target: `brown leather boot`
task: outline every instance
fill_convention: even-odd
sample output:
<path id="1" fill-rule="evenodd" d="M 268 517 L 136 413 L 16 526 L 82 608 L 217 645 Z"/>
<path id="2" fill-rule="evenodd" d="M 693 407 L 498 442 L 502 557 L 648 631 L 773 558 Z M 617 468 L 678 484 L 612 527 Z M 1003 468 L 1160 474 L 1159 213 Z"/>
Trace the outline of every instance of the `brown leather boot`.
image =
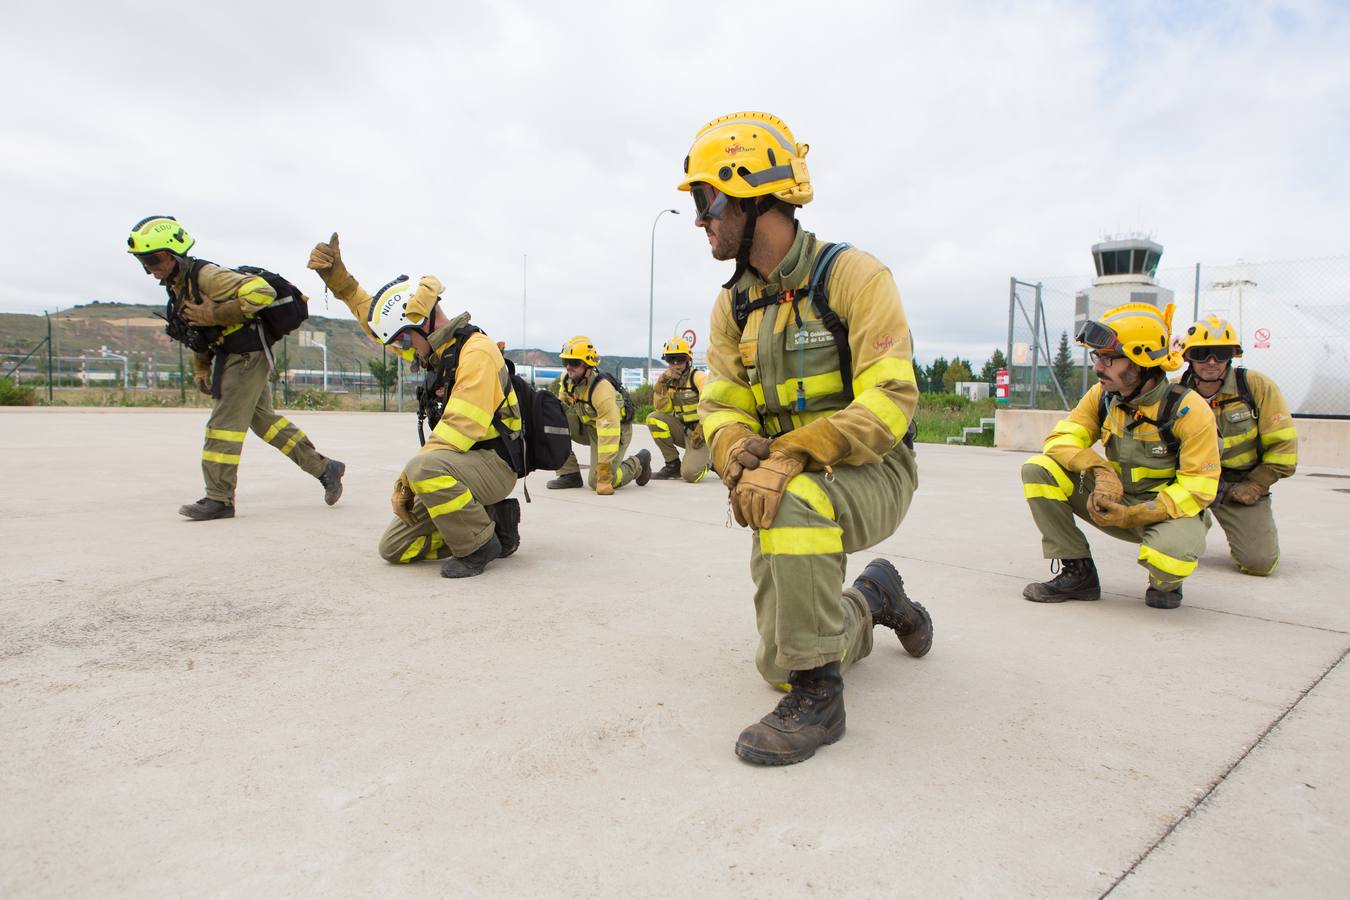
<path id="1" fill-rule="evenodd" d="M 789 679 L 791 689 L 772 712 L 742 732 L 734 749 L 740 758 L 756 765 L 786 765 L 801 762 L 811 757 L 820 746 L 838 741 L 845 733 L 845 712 L 843 696 L 843 683 L 839 662 L 833 662 L 815 669 L 790 672 Z"/>

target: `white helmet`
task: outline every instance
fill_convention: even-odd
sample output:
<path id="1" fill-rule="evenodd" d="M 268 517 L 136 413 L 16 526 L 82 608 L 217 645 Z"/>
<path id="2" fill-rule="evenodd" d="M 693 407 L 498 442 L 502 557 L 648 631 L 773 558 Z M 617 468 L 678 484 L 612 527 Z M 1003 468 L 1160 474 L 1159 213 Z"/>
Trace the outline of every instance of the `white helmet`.
<path id="1" fill-rule="evenodd" d="M 401 275 L 385 285 L 375 294 L 368 312 L 368 326 L 377 339 L 387 345 L 394 343 L 402 333 L 417 327 L 426 321 L 443 288 L 438 279 L 425 275 L 415 282 L 406 275 Z"/>

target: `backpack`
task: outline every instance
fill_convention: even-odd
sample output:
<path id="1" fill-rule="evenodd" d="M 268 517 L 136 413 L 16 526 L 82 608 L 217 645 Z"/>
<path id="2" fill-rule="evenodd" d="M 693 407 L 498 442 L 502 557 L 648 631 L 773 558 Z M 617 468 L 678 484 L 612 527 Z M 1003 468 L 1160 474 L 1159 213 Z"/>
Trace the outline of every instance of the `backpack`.
<path id="1" fill-rule="evenodd" d="M 494 411 L 491 422 L 499 433 L 498 437 L 479 442 L 475 447 L 491 446 L 520 478 L 537 469 L 555 470 L 564 464 L 571 452 L 571 440 L 564 407 L 559 399 L 548 392 L 536 390 L 515 372 L 515 363 L 508 359 L 506 364 L 521 413 L 522 426 L 519 435 L 514 437 L 501 419 L 499 410 Z M 460 354 L 468 338 L 483 330 L 473 325 L 466 325 L 454 331 L 455 343 L 442 355 L 438 366 L 429 372 L 423 385 L 417 388 L 417 425 L 420 444 L 425 444 L 425 423 L 429 420 L 433 430 L 443 414 L 446 399 L 451 395 Z"/>
<path id="2" fill-rule="evenodd" d="M 228 334 L 219 348 L 226 352 L 249 352 L 260 349 L 266 349 L 286 335 L 294 331 L 307 319 L 309 314 L 307 298 L 299 289 L 282 276 L 260 267 L 246 265 L 233 268 L 238 273 L 262 278 L 275 292 L 277 298 L 256 313 L 252 320 L 253 327 L 246 326 Z M 192 258 L 188 272 L 188 280 L 195 304 L 201 304 L 202 298 L 198 277 L 200 270 L 209 261 Z M 200 339 L 210 345 L 214 344 L 219 335 L 219 328 L 194 329 L 189 326 L 189 330 L 201 332 Z M 174 337 L 169 328 L 174 322 L 170 319 L 165 332 Z M 194 345 L 185 340 L 185 344 L 196 351 Z"/>
<path id="3" fill-rule="evenodd" d="M 588 391 L 584 402 L 594 407 L 591 401 L 596 384 L 600 381 L 606 381 L 613 387 L 619 400 L 618 404 L 620 408 L 620 424 L 628 424 L 632 422 L 636 414 L 636 405 L 627 391 L 613 375 L 594 368 Z M 562 389 L 566 389 L 571 382 L 566 376 L 562 385 Z"/>
<path id="4" fill-rule="evenodd" d="M 853 370 L 851 349 L 848 342 L 848 327 L 830 307 L 828 300 L 828 279 L 835 263 L 843 251 L 852 248 L 849 243 L 822 243 L 805 290 L 823 324 L 833 337 L 839 359 L 839 368 L 842 378 L 842 393 L 846 402 L 851 403 L 854 398 L 852 379 Z M 765 296 L 751 302 L 747 291 L 738 291 L 733 294 L 732 303 L 733 317 L 742 334 L 751 311 L 781 303 L 788 291 Z M 902 442 L 912 450 L 917 432 L 916 423 L 912 419 Z"/>
<path id="5" fill-rule="evenodd" d="M 1259 408 L 1250 389 L 1247 368 L 1234 366 L 1233 370 L 1238 397 L 1215 404 L 1211 403 L 1211 407 L 1217 412 L 1224 405 L 1240 402 L 1244 403 L 1252 409 L 1254 422 L 1259 422 Z M 1194 373 L 1193 369 L 1188 369 L 1179 382 L 1189 388 L 1194 388 Z"/>

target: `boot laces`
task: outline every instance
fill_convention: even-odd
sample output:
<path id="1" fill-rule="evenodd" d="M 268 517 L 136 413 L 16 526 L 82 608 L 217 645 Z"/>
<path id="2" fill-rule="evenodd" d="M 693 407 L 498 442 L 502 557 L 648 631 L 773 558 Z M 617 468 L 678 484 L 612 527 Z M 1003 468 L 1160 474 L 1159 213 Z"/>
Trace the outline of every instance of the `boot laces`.
<path id="1" fill-rule="evenodd" d="M 773 713 L 775 717 L 785 720 L 799 720 L 802 705 L 811 701 L 801 694 L 798 688 L 792 689 L 778 703 Z"/>

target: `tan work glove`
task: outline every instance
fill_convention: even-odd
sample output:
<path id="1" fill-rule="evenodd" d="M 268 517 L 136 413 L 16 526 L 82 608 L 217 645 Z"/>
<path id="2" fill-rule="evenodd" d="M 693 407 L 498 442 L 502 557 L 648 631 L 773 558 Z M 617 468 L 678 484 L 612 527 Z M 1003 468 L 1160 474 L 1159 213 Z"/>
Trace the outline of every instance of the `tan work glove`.
<path id="1" fill-rule="evenodd" d="M 394 515 L 409 526 L 414 526 L 418 524 L 413 511 L 413 506 L 415 495 L 405 474 L 401 474 L 395 484 L 391 499 L 391 505 Z"/>
<path id="2" fill-rule="evenodd" d="M 201 303 L 190 303 L 184 305 L 184 318 L 191 324 L 197 327 L 206 327 L 217 326 L 226 327 L 242 323 L 244 319 L 243 307 L 239 299 L 235 298 L 221 302 L 205 301 Z"/>
<path id="3" fill-rule="evenodd" d="M 804 470 L 806 459 L 795 453 L 784 453 L 776 450 L 754 468 L 744 470 L 731 495 L 731 508 L 738 524 L 758 529 L 771 527 L 782 501 L 783 494 L 789 481 Z"/>
<path id="4" fill-rule="evenodd" d="M 1099 526 L 1129 529 L 1142 527 L 1160 522 L 1170 517 L 1167 510 L 1155 500 L 1129 506 L 1110 500 L 1104 500 L 1099 511 L 1089 504 L 1089 512 L 1092 519 Z"/>
<path id="5" fill-rule="evenodd" d="M 205 354 L 193 354 L 193 382 L 200 393 L 208 395 L 211 393 L 211 373 L 212 361 L 210 356 Z"/>
<path id="6" fill-rule="evenodd" d="M 341 257 L 338 233 L 333 232 L 329 241 L 317 243 L 311 252 L 307 266 L 318 274 L 328 288 L 341 297 L 355 285 L 355 280 L 348 271 Z"/>
<path id="7" fill-rule="evenodd" d="M 813 471 L 828 469 L 837 464 L 849 454 L 849 444 L 840 431 L 827 419 L 821 418 L 777 438 L 773 441 L 772 448 L 775 452 L 783 452 L 806 457 L 806 468 Z"/>
<path id="8" fill-rule="evenodd" d="M 1227 502 L 1248 506 L 1256 504 L 1266 494 L 1266 488 L 1257 482 L 1250 480 L 1245 480 L 1229 488 L 1226 495 Z"/>
<path id="9" fill-rule="evenodd" d="M 745 471 L 753 469 L 770 456 L 770 439 L 752 434 L 747 428 L 745 435 L 729 445 L 717 469 L 722 475 L 722 481 L 726 487 L 733 490 Z"/>
<path id="10" fill-rule="evenodd" d="M 596 494 L 604 496 L 612 495 L 614 492 L 614 487 L 612 481 L 612 463 L 608 462 L 596 463 Z"/>
<path id="11" fill-rule="evenodd" d="M 1094 510 L 1100 513 L 1105 512 L 1106 508 L 1104 504 L 1108 502 L 1118 503 L 1122 500 L 1124 493 L 1123 485 L 1113 469 L 1106 468 L 1097 468 L 1093 470 L 1094 476 L 1094 489 L 1088 500 L 1088 505 L 1090 512 Z"/>
<path id="12" fill-rule="evenodd" d="M 691 433 L 689 439 L 689 443 L 690 449 L 698 450 L 703 448 L 706 444 L 703 434 L 703 427 L 701 421 L 695 427 Z"/>

